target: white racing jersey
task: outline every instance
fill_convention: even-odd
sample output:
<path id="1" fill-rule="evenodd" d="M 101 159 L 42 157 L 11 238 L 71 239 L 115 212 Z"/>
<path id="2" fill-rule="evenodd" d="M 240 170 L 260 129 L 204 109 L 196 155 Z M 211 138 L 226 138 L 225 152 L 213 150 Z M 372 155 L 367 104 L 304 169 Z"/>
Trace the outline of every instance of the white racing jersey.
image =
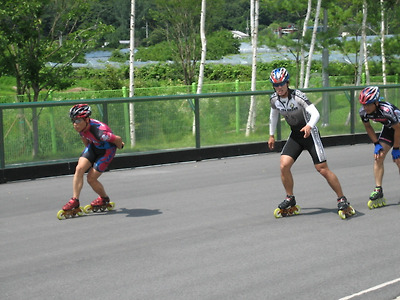
<path id="1" fill-rule="evenodd" d="M 270 120 L 270 135 L 274 135 L 276 128 L 278 119 L 280 114 L 284 117 L 286 121 L 294 132 L 298 131 L 302 128 L 307 124 L 312 128 L 314 128 L 320 117 L 319 113 L 315 106 L 311 103 L 305 94 L 299 90 L 295 90 L 289 89 L 287 98 L 280 98 L 276 92 L 271 95 L 270 100 L 271 105 Z"/>

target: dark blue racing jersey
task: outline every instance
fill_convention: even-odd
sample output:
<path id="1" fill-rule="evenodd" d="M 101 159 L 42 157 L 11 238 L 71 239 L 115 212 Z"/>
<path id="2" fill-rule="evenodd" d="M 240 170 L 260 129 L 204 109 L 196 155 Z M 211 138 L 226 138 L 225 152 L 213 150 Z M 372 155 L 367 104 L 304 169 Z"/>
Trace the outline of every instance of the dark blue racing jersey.
<path id="1" fill-rule="evenodd" d="M 382 101 L 380 101 L 377 108 L 373 113 L 369 114 L 367 114 L 363 107 L 360 108 L 359 113 L 360 117 L 363 122 L 367 122 L 370 120 L 381 123 L 385 126 L 389 128 L 393 127 L 391 126 L 400 122 L 400 111 L 397 107 L 390 103 Z"/>

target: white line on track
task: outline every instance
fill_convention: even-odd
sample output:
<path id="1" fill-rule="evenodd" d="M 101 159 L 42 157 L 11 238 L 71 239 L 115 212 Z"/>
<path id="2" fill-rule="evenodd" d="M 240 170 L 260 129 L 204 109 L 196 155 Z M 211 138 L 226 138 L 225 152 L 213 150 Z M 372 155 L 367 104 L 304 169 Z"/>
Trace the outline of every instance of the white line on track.
<path id="1" fill-rule="evenodd" d="M 386 282 L 381 284 L 357 293 L 352 295 L 341 298 L 338 300 L 346 300 L 362 295 L 370 292 L 373 291 L 377 290 L 395 283 L 400 282 L 400 278 L 398 278 L 391 281 Z"/>

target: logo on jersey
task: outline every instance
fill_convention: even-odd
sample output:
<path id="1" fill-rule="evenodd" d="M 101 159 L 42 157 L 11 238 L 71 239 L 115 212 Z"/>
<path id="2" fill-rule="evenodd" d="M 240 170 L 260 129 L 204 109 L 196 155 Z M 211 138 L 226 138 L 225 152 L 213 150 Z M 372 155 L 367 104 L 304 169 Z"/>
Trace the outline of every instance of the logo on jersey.
<path id="1" fill-rule="evenodd" d="M 104 134 L 101 136 L 101 140 L 104 141 L 108 141 L 110 138 L 110 136 L 106 134 Z"/>
<path id="2" fill-rule="evenodd" d="M 287 108 L 283 105 L 281 104 L 283 103 L 278 102 L 277 104 L 276 102 L 276 107 L 279 111 L 284 112 L 290 112 L 298 110 L 298 108 L 294 103 L 290 102 L 288 107 Z"/>

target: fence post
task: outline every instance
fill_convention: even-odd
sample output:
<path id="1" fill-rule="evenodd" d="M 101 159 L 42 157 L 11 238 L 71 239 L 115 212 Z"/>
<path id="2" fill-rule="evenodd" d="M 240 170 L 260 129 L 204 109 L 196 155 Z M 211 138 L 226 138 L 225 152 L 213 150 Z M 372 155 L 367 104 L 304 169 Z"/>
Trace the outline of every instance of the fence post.
<path id="1" fill-rule="evenodd" d="M 236 111 L 236 133 L 238 134 L 240 130 L 240 104 L 239 97 L 237 96 L 235 97 Z M 238 78 L 235 82 L 235 91 L 238 92 L 239 92 L 239 82 Z"/>
<path id="2" fill-rule="evenodd" d="M 127 103 L 123 103 L 124 116 L 125 132 L 125 138 L 126 144 L 130 143 L 130 130 L 129 111 L 129 104 Z M 122 93 L 124 98 L 127 98 L 128 96 L 128 91 L 126 87 L 124 85 L 122 88 Z"/>
<path id="3" fill-rule="evenodd" d="M 103 118 L 102 118 L 103 120 L 102 121 L 107 124 L 108 124 L 108 109 L 107 102 L 104 102 L 102 106 L 103 106 Z"/>
<path id="4" fill-rule="evenodd" d="M 355 96 L 355 91 L 350 90 L 349 92 L 350 96 L 350 133 L 353 134 L 355 133 L 355 110 L 356 106 L 355 103 L 355 99 L 354 94 Z"/>
<path id="5" fill-rule="evenodd" d="M 50 123 L 51 133 L 51 137 L 52 153 L 55 154 L 57 153 L 57 149 L 56 134 L 54 118 L 53 112 L 54 108 L 52 107 L 50 107 Z M 53 90 L 49 91 L 48 99 L 52 102 Z"/>
<path id="6" fill-rule="evenodd" d="M 3 129 L 4 131 L 3 116 L 3 109 L 0 108 L 0 169 L 5 169 L 5 150 L 4 143 L 5 145 L 4 136 Z"/>
<path id="7" fill-rule="evenodd" d="M 194 101 L 195 102 L 194 105 L 195 111 L 194 109 L 195 121 L 195 132 L 196 148 L 199 149 L 201 148 L 200 135 L 200 105 L 199 101 L 200 101 L 198 97 L 196 97 Z"/>

